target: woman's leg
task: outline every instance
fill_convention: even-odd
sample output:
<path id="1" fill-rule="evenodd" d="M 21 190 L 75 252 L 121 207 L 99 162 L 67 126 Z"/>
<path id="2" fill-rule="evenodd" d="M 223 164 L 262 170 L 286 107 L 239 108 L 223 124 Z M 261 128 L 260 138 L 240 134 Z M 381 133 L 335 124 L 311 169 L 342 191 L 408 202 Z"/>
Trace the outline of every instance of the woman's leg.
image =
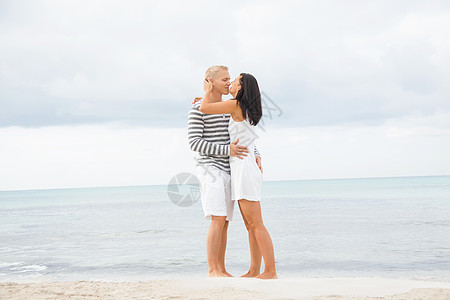
<path id="1" fill-rule="evenodd" d="M 250 229 L 254 234 L 255 238 L 263 256 L 264 260 L 265 268 L 263 273 L 257 276 L 257 278 L 266 279 L 273 279 L 277 278 L 275 266 L 275 261 L 273 244 L 270 236 L 262 221 L 261 208 L 259 201 L 249 201 L 244 199 L 240 199 L 239 203 L 241 210 L 247 221 L 248 225 Z"/>
<path id="2" fill-rule="evenodd" d="M 219 270 L 224 274 L 229 277 L 233 277 L 231 274 L 226 271 L 225 264 L 225 257 L 227 242 L 227 231 L 229 223 L 229 221 L 225 221 L 224 227 L 223 228 L 221 240 L 218 257 L 219 266 Z"/>
<path id="3" fill-rule="evenodd" d="M 240 277 L 255 277 L 259 275 L 260 274 L 262 255 L 255 237 L 254 232 L 249 229 L 248 223 L 242 211 L 241 204 L 240 206 L 240 201 L 238 201 L 239 207 L 246 227 L 248 232 L 249 241 L 249 245 L 251 258 L 251 262 L 249 270 L 246 274 L 245 274 Z"/>

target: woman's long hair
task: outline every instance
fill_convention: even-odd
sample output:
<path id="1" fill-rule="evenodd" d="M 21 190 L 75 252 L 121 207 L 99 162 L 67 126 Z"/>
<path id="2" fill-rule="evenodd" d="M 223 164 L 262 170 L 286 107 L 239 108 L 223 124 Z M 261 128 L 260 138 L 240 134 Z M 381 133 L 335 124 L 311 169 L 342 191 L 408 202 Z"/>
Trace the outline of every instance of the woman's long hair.
<path id="1" fill-rule="evenodd" d="M 240 82 L 241 88 L 238 92 L 236 96 L 237 103 L 240 107 L 244 118 L 249 120 L 250 124 L 256 126 L 260 120 L 262 116 L 261 94 L 259 88 L 258 84 L 254 76 L 250 74 L 246 73 L 241 73 Z"/>

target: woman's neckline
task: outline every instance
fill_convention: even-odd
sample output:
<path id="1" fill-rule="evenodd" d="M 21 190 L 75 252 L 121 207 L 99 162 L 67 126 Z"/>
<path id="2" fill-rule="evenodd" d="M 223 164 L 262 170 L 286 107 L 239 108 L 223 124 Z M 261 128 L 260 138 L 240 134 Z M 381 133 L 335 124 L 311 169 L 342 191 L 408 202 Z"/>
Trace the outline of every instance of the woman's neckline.
<path id="1" fill-rule="evenodd" d="M 244 120 L 246 119 L 244 119 L 240 121 L 236 121 L 230 113 L 230 117 L 234 122 L 239 123 L 246 121 Z"/>

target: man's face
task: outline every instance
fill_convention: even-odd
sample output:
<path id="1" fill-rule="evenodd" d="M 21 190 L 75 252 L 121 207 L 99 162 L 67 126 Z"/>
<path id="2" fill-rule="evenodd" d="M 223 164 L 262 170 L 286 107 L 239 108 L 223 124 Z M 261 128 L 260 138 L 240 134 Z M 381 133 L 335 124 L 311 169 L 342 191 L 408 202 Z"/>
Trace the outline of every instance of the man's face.
<path id="1" fill-rule="evenodd" d="M 213 79 L 212 80 L 214 84 L 214 89 L 215 89 L 219 92 L 225 95 L 229 94 L 229 89 L 230 85 L 231 85 L 229 72 L 226 70 L 222 70 L 218 72 L 217 72 Z"/>

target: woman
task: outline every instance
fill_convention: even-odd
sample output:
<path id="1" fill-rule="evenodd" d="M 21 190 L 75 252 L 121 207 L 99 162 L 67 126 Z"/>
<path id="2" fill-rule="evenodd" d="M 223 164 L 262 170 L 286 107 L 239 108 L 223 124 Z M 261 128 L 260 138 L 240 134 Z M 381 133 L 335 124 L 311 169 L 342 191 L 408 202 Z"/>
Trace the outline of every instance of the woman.
<path id="1" fill-rule="evenodd" d="M 277 279 L 275 265 L 274 250 L 271 238 L 262 220 L 260 201 L 261 195 L 262 173 L 255 161 L 254 153 L 250 150 L 248 155 L 242 159 L 230 157 L 232 200 L 238 201 L 239 207 L 249 235 L 249 241 L 251 256 L 251 265 L 249 271 L 242 277 L 255 277 L 263 279 Z M 217 101 L 213 99 L 219 93 L 214 89 L 223 89 L 222 84 L 213 78 L 205 78 L 206 92 L 199 111 L 208 114 L 223 114 L 227 113 L 231 115 L 229 126 L 230 141 L 238 140 L 249 149 L 253 149 L 256 136 L 254 129 L 262 117 L 261 96 L 256 79 L 251 74 L 241 73 L 232 83 L 230 90 L 233 99 L 224 101 Z M 264 272 L 260 275 L 261 253 L 264 260 L 265 266 Z"/>

